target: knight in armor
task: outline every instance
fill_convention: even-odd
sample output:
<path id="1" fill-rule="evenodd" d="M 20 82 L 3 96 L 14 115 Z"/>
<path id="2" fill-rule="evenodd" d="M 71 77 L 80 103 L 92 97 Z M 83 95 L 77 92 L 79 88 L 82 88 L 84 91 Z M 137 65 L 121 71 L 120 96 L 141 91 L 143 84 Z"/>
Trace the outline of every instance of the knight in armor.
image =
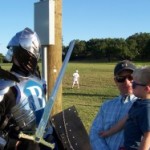
<path id="1" fill-rule="evenodd" d="M 15 35 L 10 41 L 7 46 L 8 50 L 6 57 L 8 61 L 12 62 L 12 66 L 10 71 L 6 71 L 0 68 L 0 150 L 21 150 L 35 149 L 42 150 L 51 150 L 47 147 L 39 144 L 36 144 L 31 141 L 23 139 L 18 139 L 18 134 L 22 131 L 28 134 L 34 134 L 42 115 L 44 108 L 46 104 L 45 97 L 46 92 L 45 85 L 45 81 L 41 79 L 38 65 L 38 61 L 40 57 L 40 41 L 37 34 L 29 28 L 25 28 L 24 30 L 17 33 Z M 51 125 L 47 125 L 46 131 L 44 137 L 44 138 L 50 142 L 54 142 L 55 140 L 53 135 L 53 129 Z"/>

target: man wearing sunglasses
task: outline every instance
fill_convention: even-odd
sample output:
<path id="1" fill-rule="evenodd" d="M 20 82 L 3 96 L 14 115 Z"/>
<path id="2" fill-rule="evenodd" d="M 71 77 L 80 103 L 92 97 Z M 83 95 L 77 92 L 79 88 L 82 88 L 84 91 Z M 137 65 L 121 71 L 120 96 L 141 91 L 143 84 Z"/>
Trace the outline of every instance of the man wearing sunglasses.
<path id="1" fill-rule="evenodd" d="M 100 137 L 100 132 L 108 129 L 115 124 L 128 113 L 128 111 L 136 99 L 137 98 L 133 95 L 132 82 L 133 79 L 131 75 L 135 69 L 135 65 L 131 62 L 127 60 L 123 60 L 125 61 L 122 61 L 117 64 L 116 65 L 114 69 L 114 81 L 119 91 L 120 92 L 118 96 L 112 99 L 105 102 L 104 103 L 101 107 L 95 119 L 94 120 L 90 130 L 90 139 L 91 145 L 93 150 L 120 150 L 123 145 L 124 141 L 123 130 L 111 136 L 104 138 Z"/>

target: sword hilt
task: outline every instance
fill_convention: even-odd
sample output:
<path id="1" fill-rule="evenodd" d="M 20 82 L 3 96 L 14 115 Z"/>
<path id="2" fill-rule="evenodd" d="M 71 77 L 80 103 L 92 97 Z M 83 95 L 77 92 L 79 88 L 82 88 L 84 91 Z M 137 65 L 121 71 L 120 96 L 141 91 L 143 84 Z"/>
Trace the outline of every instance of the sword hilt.
<path id="1" fill-rule="evenodd" d="M 19 133 L 19 138 L 22 138 L 30 140 L 36 142 L 36 143 L 40 143 L 46 146 L 52 148 L 50 149 L 54 149 L 55 145 L 53 142 L 53 144 L 46 141 L 42 138 L 40 138 L 40 139 L 35 137 L 35 135 L 31 135 L 25 134 L 22 132 Z"/>

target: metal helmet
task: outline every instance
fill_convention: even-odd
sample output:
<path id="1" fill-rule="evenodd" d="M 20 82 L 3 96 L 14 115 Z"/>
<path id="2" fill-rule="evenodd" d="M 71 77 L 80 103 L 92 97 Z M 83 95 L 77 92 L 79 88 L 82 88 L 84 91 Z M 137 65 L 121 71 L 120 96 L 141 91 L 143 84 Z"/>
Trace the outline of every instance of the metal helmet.
<path id="1" fill-rule="evenodd" d="M 35 71 L 37 66 L 38 60 L 40 56 L 40 41 L 38 35 L 30 29 L 29 28 L 25 28 L 24 30 L 17 33 L 16 34 L 10 41 L 8 44 L 7 49 L 8 47 L 8 51 L 5 58 L 7 59 L 5 60 L 11 61 L 18 66 L 23 70 L 25 71 L 33 74 Z M 14 57 L 14 59 L 11 58 Z"/>
<path id="2" fill-rule="evenodd" d="M 7 46 L 8 50 L 8 51 L 5 57 L 6 59 L 6 60 L 10 61 L 12 60 L 13 52 L 13 48 L 15 47 L 19 47 L 19 46 L 23 48 L 23 49 L 28 51 L 28 52 L 33 54 L 36 57 L 37 61 L 40 57 L 40 45 L 41 47 L 40 41 L 38 36 L 35 32 L 28 28 L 25 28 L 24 30 L 17 33 L 16 34 L 10 41 Z"/>

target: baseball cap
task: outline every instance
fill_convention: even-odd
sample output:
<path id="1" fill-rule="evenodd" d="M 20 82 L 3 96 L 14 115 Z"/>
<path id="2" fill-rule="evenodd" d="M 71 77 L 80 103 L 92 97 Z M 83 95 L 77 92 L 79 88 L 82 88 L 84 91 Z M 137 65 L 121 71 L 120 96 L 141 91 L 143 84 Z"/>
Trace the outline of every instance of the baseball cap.
<path id="1" fill-rule="evenodd" d="M 115 66 L 114 73 L 115 77 L 117 75 L 121 72 L 125 70 L 129 70 L 134 71 L 136 67 L 133 63 L 128 60 L 124 60 L 120 62 Z"/>

